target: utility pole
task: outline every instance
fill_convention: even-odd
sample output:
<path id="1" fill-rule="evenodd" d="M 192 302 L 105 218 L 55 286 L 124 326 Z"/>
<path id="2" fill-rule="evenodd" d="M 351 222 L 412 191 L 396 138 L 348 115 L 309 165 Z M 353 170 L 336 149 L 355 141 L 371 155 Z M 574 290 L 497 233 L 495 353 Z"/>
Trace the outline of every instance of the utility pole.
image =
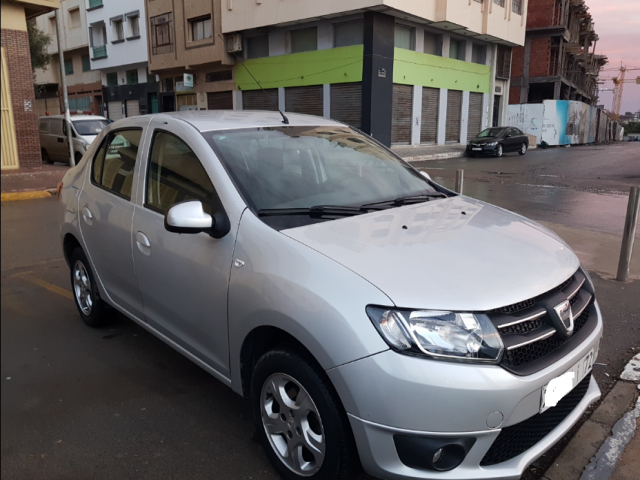
<path id="1" fill-rule="evenodd" d="M 62 5 L 55 13 L 56 19 L 56 31 L 60 68 L 61 82 L 63 93 L 63 98 L 67 136 L 70 157 L 69 164 L 73 168 L 75 165 L 75 160 L 73 142 L 73 138 L 69 108 L 64 60 L 63 45 L 61 34 L 64 31 L 62 27 L 62 19 L 60 11 L 62 9 Z"/>

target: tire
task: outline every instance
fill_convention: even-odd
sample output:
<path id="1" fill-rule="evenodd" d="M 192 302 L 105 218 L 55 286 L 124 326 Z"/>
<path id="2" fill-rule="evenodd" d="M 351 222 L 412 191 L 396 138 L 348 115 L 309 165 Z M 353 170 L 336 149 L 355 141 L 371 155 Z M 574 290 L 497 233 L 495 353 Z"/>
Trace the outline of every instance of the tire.
<path id="1" fill-rule="evenodd" d="M 527 144 L 523 142 L 518 152 L 520 156 L 521 155 L 525 155 L 526 152 L 528 147 L 527 148 Z"/>
<path id="2" fill-rule="evenodd" d="M 258 436 L 263 448 L 276 471 L 286 480 L 309 478 L 321 480 L 337 479 L 348 480 L 357 478 L 360 470 L 359 457 L 349 422 L 338 396 L 323 370 L 307 355 L 284 349 L 276 349 L 265 354 L 258 361 L 251 379 L 251 404 Z M 267 435 L 267 427 L 271 433 Z"/>
<path id="3" fill-rule="evenodd" d="M 76 248 L 73 252 L 70 258 L 70 277 L 72 290 L 76 306 L 84 322 L 90 327 L 97 328 L 107 324 L 113 319 L 112 311 L 109 311 L 105 302 L 100 299 L 96 281 L 86 256 L 81 248 Z"/>
<path id="4" fill-rule="evenodd" d="M 48 153 L 45 149 L 41 149 L 41 154 L 43 163 L 51 164 L 55 163 L 51 159 Z"/>
<path id="5" fill-rule="evenodd" d="M 503 146 L 500 144 L 499 143 L 496 147 L 494 155 L 499 158 L 503 156 Z"/>

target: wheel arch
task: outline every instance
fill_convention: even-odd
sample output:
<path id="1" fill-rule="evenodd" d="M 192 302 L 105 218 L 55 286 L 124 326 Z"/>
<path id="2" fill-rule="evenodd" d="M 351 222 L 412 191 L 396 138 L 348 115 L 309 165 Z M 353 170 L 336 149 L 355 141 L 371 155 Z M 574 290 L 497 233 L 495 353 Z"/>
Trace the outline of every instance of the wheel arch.
<path id="1" fill-rule="evenodd" d="M 75 236 L 71 233 L 67 233 L 64 237 L 63 242 L 63 252 L 66 263 L 70 266 L 70 258 L 73 252 L 77 248 L 82 248 L 80 243 Z"/>

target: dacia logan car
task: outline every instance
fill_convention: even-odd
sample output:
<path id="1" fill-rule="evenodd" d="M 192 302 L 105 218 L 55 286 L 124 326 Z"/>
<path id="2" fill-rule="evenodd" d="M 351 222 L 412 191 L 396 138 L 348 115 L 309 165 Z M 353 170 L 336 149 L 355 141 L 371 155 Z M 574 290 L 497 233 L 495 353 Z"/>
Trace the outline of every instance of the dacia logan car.
<path id="1" fill-rule="evenodd" d="M 91 327 L 102 326 L 115 309 L 183 354 L 240 395 L 250 399 L 258 435 L 267 455 L 283 479 L 353 479 L 360 469 L 383 479 L 514 479 L 564 435 L 601 393 L 591 374 L 603 328 L 592 282 L 567 244 L 543 226 L 508 211 L 453 192 L 432 181 L 369 136 L 336 121 L 303 115 L 239 111 L 203 111 L 142 116 L 116 121 L 101 132 L 77 166 L 66 173 L 59 191 L 64 252 L 79 315 Z"/>

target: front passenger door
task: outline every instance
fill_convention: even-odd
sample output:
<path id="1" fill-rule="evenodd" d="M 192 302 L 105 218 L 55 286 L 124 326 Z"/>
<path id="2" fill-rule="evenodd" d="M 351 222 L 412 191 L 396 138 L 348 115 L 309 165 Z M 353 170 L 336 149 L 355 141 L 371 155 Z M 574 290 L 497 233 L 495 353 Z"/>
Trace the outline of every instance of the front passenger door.
<path id="1" fill-rule="evenodd" d="M 143 207 L 136 206 L 133 223 L 134 245 L 133 254 L 147 321 L 151 326 L 227 378 L 229 377 L 229 362 L 227 312 L 227 295 L 236 228 L 220 239 L 213 238 L 208 233 L 188 234 L 170 233 L 164 226 L 165 214 L 173 204 L 188 200 L 198 200 L 209 214 L 223 208 L 212 182 L 200 160 L 185 140 L 173 133 L 157 129 L 152 136 L 144 186 Z M 189 127 L 173 126 L 175 132 L 189 134 L 194 130 Z M 207 145 L 209 162 L 214 154 Z"/>

